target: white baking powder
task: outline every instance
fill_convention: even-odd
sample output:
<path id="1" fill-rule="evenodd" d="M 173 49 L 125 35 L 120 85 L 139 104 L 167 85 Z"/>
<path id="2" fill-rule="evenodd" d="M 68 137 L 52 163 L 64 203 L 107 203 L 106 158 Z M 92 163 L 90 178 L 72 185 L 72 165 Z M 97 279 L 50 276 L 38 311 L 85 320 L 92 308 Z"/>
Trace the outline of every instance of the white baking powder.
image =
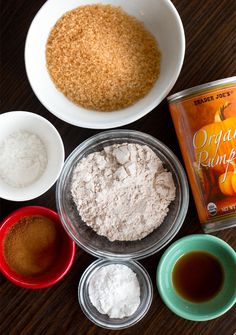
<path id="1" fill-rule="evenodd" d="M 95 272 L 90 281 L 89 286 L 89 297 L 91 302 L 95 307 L 101 314 L 107 314 L 111 318 L 123 318 L 132 315 L 137 309 L 140 304 L 140 286 L 136 275 L 128 266 L 120 264 L 113 264 L 101 267 L 98 271 Z"/>
<path id="2" fill-rule="evenodd" d="M 11 186 L 16 188 L 28 186 L 40 178 L 46 168 L 47 164 L 47 154 L 46 149 L 44 144 L 39 137 L 35 134 L 25 131 L 21 130 L 13 133 L 8 136 L 0 142 L 0 178 L 4 181 Z"/>
<path id="3" fill-rule="evenodd" d="M 72 196 L 83 221 L 100 235 L 106 236 L 110 240 L 128 241 L 141 239 L 148 235 L 162 223 L 168 212 L 168 207 L 175 198 L 175 187 L 171 172 L 166 171 L 163 166 L 162 162 L 152 150 L 148 146 L 131 143 L 131 144 L 124 143 L 105 147 L 102 151 L 91 153 L 80 161 L 74 169 L 71 188 Z"/>

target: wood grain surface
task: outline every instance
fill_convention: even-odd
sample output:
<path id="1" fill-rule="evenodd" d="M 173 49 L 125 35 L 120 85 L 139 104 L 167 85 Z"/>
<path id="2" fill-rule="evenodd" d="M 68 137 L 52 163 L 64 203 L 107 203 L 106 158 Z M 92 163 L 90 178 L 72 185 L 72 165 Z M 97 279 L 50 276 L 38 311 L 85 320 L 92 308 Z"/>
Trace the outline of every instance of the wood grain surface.
<path id="1" fill-rule="evenodd" d="M 182 319 L 173 314 L 164 304 L 158 294 L 155 283 L 155 274 L 158 261 L 164 250 L 148 258 L 141 261 L 151 275 L 154 287 L 154 299 L 148 314 L 140 323 L 128 329 L 120 331 L 112 331 L 99 328 L 94 325 L 86 318 L 81 310 L 77 300 L 77 286 L 82 273 L 94 258 L 77 247 L 76 259 L 70 272 L 61 282 L 50 288 L 39 290 L 26 290 L 13 285 L 4 277 L 0 274 L 0 335 L 26 335 L 52 334 L 85 335 L 131 334 L 154 335 L 159 334 L 172 335 L 234 335 L 236 330 L 236 320 L 235 307 L 224 315 L 212 321 L 204 322 L 193 322 Z M 173 1 L 182 19 L 186 36 L 186 55 L 182 71 L 172 93 L 189 87 L 230 76 L 235 75 L 236 65 L 236 0 L 175 0 Z M 40 103 L 32 91 L 26 76 L 24 64 L 24 47 L 27 31 L 34 16 L 45 1 L 15 0 L 3 0 L 1 4 L 1 113 L 13 110 L 26 110 L 42 115 L 52 122 L 61 134 L 65 146 L 66 156 L 80 143 L 98 131 L 75 127 L 65 123 L 52 115 Z M 124 128 L 139 130 L 152 135 L 162 141 L 174 151 L 182 162 L 182 159 L 167 104 L 166 98 L 157 108 L 140 120 Z M 1 200 L 1 219 L 17 208 L 27 205 L 38 205 L 45 206 L 55 209 L 55 186 L 44 195 L 34 200 L 20 203 Z M 175 240 L 186 235 L 202 232 L 199 223 L 194 203 L 191 195 L 188 213 L 185 221 Z M 235 230 L 229 229 L 213 234 L 227 241 L 231 246 L 236 247 Z"/>

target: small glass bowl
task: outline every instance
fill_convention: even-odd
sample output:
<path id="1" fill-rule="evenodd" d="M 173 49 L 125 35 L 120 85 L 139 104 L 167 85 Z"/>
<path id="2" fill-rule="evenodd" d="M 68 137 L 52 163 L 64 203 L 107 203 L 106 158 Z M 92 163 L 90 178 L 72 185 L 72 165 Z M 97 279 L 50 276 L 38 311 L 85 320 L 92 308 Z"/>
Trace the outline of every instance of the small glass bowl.
<path id="1" fill-rule="evenodd" d="M 183 169 L 177 158 L 168 147 L 153 137 L 144 133 L 136 131 L 118 129 L 109 131 L 102 132 L 88 139 L 82 143 L 70 154 L 65 163 L 60 177 L 57 183 L 56 194 L 56 199 L 57 209 L 65 229 L 75 242 L 86 251 L 95 256 L 101 258 L 134 259 L 139 259 L 147 257 L 153 254 L 162 248 L 173 239 L 179 230 L 185 218 L 187 212 L 189 200 L 189 194 L 187 178 Z M 74 168 L 82 158 L 93 152 L 102 150 L 106 146 L 118 143 L 135 143 L 149 146 L 162 161 L 165 168 L 172 173 L 173 178 L 176 188 L 176 196 L 175 200 L 171 202 L 168 213 L 162 224 L 145 238 L 135 241 L 110 241 L 105 237 L 99 235 L 84 223 L 81 218 L 71 195 L 71 182 Z"/>
<path id="2" fill-rule="evenodd" d="M 135 324 L 141 320 L 145 316 L 149 309 L 151 305 L 153 297 L 153 288 L 151 280 L 149 275 L 143 266 L 139 263 L 135 261 L 113 260 L 105 260 L 99 259 L 92 263 L 85 271 L 81 277 L 79 284 L 78 291 L 78 297 L 81 308 L 84 313 L 88 319 L 98 326 L 108 329 L 112 329 L 116 330 L 126 328 L 131 326 Z M 111 264 L 120 264 L 128 266 L 136 275 L 139 282 L 140 288 L 140 304 L 136 311 L 129 317 L 125 317 L 121 319 L 115 318 L 109 318 L 109 316 L 101 313 L 93 306 L 90 300 L 88 290 L 90 281 L 93 275 L 102 267 Z"/>

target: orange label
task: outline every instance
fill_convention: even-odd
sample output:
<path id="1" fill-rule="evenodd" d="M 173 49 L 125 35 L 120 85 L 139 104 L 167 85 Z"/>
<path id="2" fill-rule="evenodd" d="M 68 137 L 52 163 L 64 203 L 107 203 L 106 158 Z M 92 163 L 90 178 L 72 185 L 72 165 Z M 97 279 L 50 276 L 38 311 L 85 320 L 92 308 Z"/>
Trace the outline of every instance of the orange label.
<path id="1" fill-rule="evenodd" d="M 230 85 L 215 89 L 211 88 L 200 93 L 170 103 L 170 110 L 184 159 L 196 205 L 201 223 L 205 223 L 214 221 L 221 220 L 225 217 L 236 215 L 236 86 Z"/>

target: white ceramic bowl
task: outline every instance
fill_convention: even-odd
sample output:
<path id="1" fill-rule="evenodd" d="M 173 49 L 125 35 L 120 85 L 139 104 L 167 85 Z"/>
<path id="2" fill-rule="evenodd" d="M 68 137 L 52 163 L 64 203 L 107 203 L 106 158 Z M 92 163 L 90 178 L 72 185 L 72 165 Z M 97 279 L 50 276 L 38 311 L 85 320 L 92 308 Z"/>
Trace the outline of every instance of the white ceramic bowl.
<path id="1" fill-rule="evenodd" d="M 71 124 L 87 128 L 100 129 L 104 129 L 122 126 L 137 120 L 151 111 L 165 98 L 175 83 L 180 72 L 183 62 L 185 50 L 185 40 L 184 31 L 181 20 L 177 11 L 170 0 L 133 0 L 131 1 L 123 0 L 47 0 L 35 17 L 31 25 L 27 36 L 25 48 L 25 61 L 26 69 L 29 81 L 34 92 L 43 105 L 52 113 L 61 119 Z M 46 69 L 45 48 L 46 42 L 51 29 L 59 18 L 66 12 L 80 6 L 93 3 L 110 4 L 116 6 L 121 6 L 126 12 L 144 22 L 146 26 L 157 39 L 162 56 L 160 76 L 149 94 L 131 106 L 118 111 L 108 112 L 100 112 L 92 110 L 87 110 L 74 104 L 56 89 Z"/>
<path id="2" fill-rule="evenodd" d="M 32 184 L 25 187 L 17 188 L 11 186 L 7 184 L 0 178 L 0 198 L 15 201 L 24 201 L 36 198 L 47 191 L 56 181 L 58 178 L 62 169 L 64 161 L 64 148 L 62 140 L 56 128 L 46 119 L 36 114 L 23 111 L 15 111 L 11 112 L 0 114 L 0 142 L 10 134 L 20 130 L 24 130 L 35 134 L 40 137 L 46 148 L 48 162 L 45 170 L 41 177 Z"/>

